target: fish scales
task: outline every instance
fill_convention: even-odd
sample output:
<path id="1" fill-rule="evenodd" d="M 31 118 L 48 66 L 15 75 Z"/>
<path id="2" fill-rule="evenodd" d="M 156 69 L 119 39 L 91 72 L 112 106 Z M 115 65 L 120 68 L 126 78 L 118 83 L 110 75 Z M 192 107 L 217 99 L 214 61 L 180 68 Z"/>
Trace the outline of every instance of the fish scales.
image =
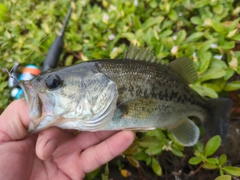
<path id="1" fill-rule="evenodd" d="M 43 72 L 37 77 L 28 81 L 23 81 L 20 85 L 24 91 L 29 109 L 31 121 L 29 127 L 29 132 L 34 132 L 42 130 L 52 126 L 56 126 L 65 129 L 73 129 L 85 131 L 116 130 L 126 129 L 141 130 L 148 130 L 156 128 L 166 128 L 172 132 L 173 136 L 177 141 L 185 146 L 191 146 L 197 143 L 200 134 L 199 130 L 195 123 L 190 119 L 193 117 L 199 119 L 202 123 L 207 133 L 211 136 L 218 134 L 225 140 L 228 135 L 228 121 L 230 114 L 232 103 L 231 99 L 223 98 L 212 99 L 206 100 L 188 86 L 197 79 L 197 74 L 191 60 L 185 57 L 177 59 L 167 65 L 156 64 L 157 58 L 147 48 L 138 48 L 135 46 L 130 46 L 123 59 L 113 60 L 98 60 L 80 63 L 69 67 L 61 68 Z"/>
<path id="2" fill-rule="evenodd" d="M 207 108 L 207 101 L 198 97 L 201 97 L 195 93 L 192 93 L 192 91 L 183 79 L 166 66 L 142 61 L 120 60 L 110 61 L 105 61 L 103 60 L 96 63 L 97 69 L 112 80 L 117 84 L 119 94 L 117 103 L 121 105 L 124 102 L 126 102 L 130 99 L 142 98 L 158 100 L 155 109 L 149 112 L 149 115 L 142 119 L 138 115 L 140 110 L 138 106 L 132 107 L 132 109 L 135 113 L 130 117 L 124 119 L 124 111 L 128 111 L 127 107 L 122 106 L 117 111 L 113 119 L 113 121 L 110 125 L 103 128 L 104 129 L 120 129 L 124 127 L 128 127 L 133 129 L 137 128 L 136 125 L 139 127 L 138 121 L 141 121 L 142 128 L 160 127 L 172 126 L 174 123 L 176 118 L 196 115 L 203 120 L 203 116 L 200 114 L 205 114 L 207 117 L 207 111 L 203 108 Z M 152 103 L 146 101 L 144 106 L 148 106 Z M 151 122 L 146 121 L 152 118 Z M 199 106 L 195 104 L 199 102 Z M 143 108 L 142 111 L 146 111 Z M 182 118 L 183 121 L 186 118 Z"/>
<path id="3" fill-rule="evenodd" d="M 121 61 L 123 60 L 106 61 L 102 60 L 96 64 L 97 69 L 104 74 L 117 83 L 118 87 L 119 95 L 118 101 L 120 103 L 129 99 L 130 98 L 144 97 L 145 98 L 155 98 L 160 100 L 171 101 L 178 103 L 188 103 L 192 105 L 196 104 L 204 108 L 208 108 L 207 101 L 202 98 L 186 84 L 182 78 L 177 74 L 170 70 L 167 66 L 159 64 L 155 64 L 147 62 L 137 61 Z"/>

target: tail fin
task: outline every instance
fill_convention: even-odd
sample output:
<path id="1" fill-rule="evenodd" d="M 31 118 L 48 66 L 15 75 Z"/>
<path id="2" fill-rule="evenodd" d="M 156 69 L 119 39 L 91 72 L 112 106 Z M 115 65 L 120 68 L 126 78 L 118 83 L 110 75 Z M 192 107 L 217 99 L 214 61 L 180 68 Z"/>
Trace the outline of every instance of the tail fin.
<path id="1" fill-rule="evenodd" d="M 210 100 L 211 110 L 211 116 L 203 124 L 207 134 L 210 136 L 219 135 L 221 136 L 222 141 L 225 141 L 229 133 L 228 121 L 229 119 L 232 106 L 233 103 L 231 99 L 225 98 L 218 98 L 216 99 L 212 99 Z"/>

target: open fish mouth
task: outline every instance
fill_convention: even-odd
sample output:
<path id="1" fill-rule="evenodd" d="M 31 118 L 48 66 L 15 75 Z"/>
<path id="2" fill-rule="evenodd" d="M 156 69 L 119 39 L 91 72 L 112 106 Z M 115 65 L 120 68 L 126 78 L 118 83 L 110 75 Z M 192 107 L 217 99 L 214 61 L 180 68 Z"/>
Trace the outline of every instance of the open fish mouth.
<path id="1" fill-rule="evenodd" d="M 30 121 L 28 130 L 29 132 L 33 132 L 36 128 L 38 125 L 34 122 L 42 116 L 42 103 L 36 91 L 33 87 L 30 81 L 25 81 L 20 83 L 20 86 L 23 90 L 27 104 L 29 112 L 30 117 Z"/>

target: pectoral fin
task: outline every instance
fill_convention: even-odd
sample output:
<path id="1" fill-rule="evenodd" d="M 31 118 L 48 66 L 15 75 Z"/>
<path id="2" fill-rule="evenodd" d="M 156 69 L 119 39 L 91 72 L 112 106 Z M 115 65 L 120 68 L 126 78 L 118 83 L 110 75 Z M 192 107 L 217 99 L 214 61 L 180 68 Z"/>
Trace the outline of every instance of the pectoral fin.
<path id="1" fill-rule="evenodd" d="M 158 102 L 156 99 L 150 98 L 136 98 L 138 99 L 134 99 L 121 104 L 117 107 L 122 108 L 124 108 L 123 113 L 121 117 L 122 118 L 130 118 L 139 119 L 139 120 L 148 118 L 151 115 L 155 112 L 156 112 L 157 108 Z"/>
<path id="2" fill-rule="evenodd" d="M 185 146 L 192 146 L 196 144 L 199 138 L 200 133 L 199 129 L 194 122 L 188 119 L 182 123 L 178 126 L 174 128 L 170 128 L 170 132 L 171 131 L 174 138 L 181 144 Z"/>

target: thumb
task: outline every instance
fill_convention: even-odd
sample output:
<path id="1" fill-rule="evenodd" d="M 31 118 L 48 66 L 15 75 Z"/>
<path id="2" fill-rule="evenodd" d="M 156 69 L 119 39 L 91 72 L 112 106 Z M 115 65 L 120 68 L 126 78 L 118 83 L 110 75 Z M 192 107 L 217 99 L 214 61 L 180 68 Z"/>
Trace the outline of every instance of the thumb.
<path id="1" fill-rule="evenodd" d="M 28 113 L 28 108 L 26 103 L 25 100 L 16 100 L 11 103 L 0 116 L 0 143 L 3 142 L 13 141 L 16 140 L 20 140 L 26 137 L 28 133 L 27 130 L 28 125 L 30 120 Z"/>

